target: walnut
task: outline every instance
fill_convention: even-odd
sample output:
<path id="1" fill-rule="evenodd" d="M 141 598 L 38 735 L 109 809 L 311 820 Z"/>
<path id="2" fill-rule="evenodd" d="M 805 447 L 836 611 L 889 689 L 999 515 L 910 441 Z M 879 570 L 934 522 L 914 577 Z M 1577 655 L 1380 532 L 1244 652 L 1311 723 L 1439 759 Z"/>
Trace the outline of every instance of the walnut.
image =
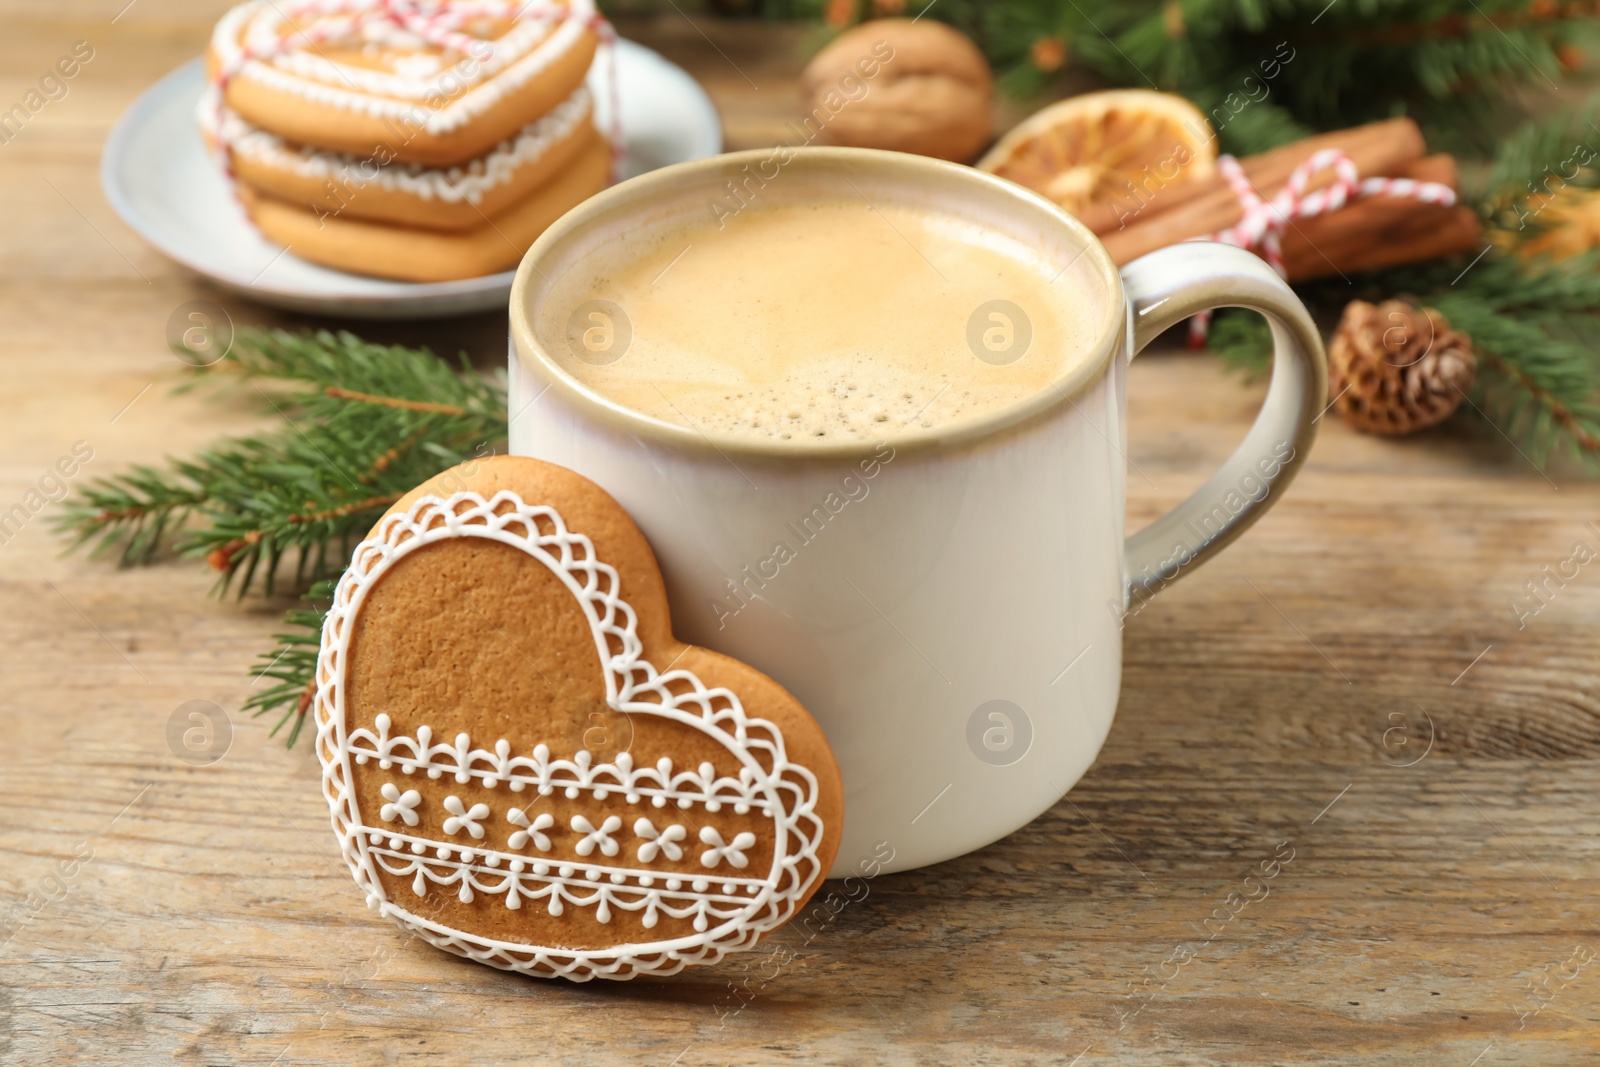
<path id="1" fill-rule="evenodd" d="M 990 138 L 993 79 L 987 62 L 969 38 L 945 24 L 929 20 L 887 19 L 866 22 L 846 31 L 815 56 L 802 75 L 801 88 L 808 113 L 802 121 L 807 135 L 816 143 L 897 150 L 961 162 L 972 159 Z"/>

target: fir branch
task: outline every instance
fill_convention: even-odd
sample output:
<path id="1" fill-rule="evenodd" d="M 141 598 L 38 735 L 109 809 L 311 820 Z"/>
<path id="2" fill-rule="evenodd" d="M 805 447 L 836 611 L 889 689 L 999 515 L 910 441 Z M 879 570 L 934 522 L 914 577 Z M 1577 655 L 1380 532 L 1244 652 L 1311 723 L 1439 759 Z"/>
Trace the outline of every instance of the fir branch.
<path id="1" fill-rule="evenodd" d="M 1592 415 L 1586 418 L 1568 407 L 1549 390 L 1545 388 L 1526 371 L 1489 352 L 1486 359 L 1493 371 L 1513 380 L 1518 387 L 1526 391 L 1534 402 L 1547 413 L 1554 422 L 1571 435 L 1576 445 L 1586 452 L 1593 453 L 1600 452 L 1600 438 L 1585 428 L 1585 422 L 1593 425 Z"/>
<path id="2" fill-rule="evenodd" d="M 1112 5 L 1088 5 L 1068 0 L 988 3 L 978 14 L 934 4 L 925 13 L 971 32 L 999 71 L 1002 88 L 1032 94 L 1048 83 L 1052 73 L 1039 67 L 1034 49 L 1042 41 L 1062 41 L 1073 62 L 1116 85 L 1158 88 L 1213 102 L 1237 93 L 1272 106 L 1301 127 L 1315 130 L 1341 128 L 1402 113 L 1427 114 L 1430 139 L 1473 147 L 1477 155 L 1491 155 L 1498 137 L 1517 127 L 1521 117 L 1507 104 L 1508 90 L 1519 85 L 1554 87 L 1578 59 L 1578 48 L 1600 42 L 1596 4 L 1542 0 L 1348 0 L 1331 6 L 1324 0 L 1128 0 Z M 1220 129 L 1227 151 L 1253 151 L 1266 130 L 1241 127 L 1235 143 Z"/>
<path id="3" fill-rule="evenodd" d="M 252 672 L 258 679 L 274 679 L 274 684 L 248 698 L 242 708 L 256 716 L 282 708 L 284 713 L 269 735 L 274 737 L 286 724 L 290 724 L 285 745 L 292 747 L 299 736 L 314 697 L 316 666 L 320 649 L 321 630 L 335 587 L 335 581 L 322 581 L 309 589 L 303 599 L 310 607 L 293 609 L 285 614 L 284 624 L 294 629 L 273 635 L 279 646 L 274 652 L 260 656 Z"/>
<path id="4" fill-rule="evenodd" d="M 1600 123 L 1600 100 L 1593 100 L 1583 106 L 1528 123 L 1505 140 L 1482 180 L 1466 191 L 1494 230 L 1499 244 L 1508 249 L 1528 241 L 1553 224 L 1559 225 L 1564 209 L 1581 198 L 1581 190 L 1594 190 L 1600 183 Z"/>
<path id="5" fill-rule="evenodd" d="M 241 331 L 224 362 L 248 378 L 272 379 L 316 387 L 293 396 L 295 406 L 313 417 L 329 417 L 345 407 L 342 397 L 327 390 L 342 390 L 377 398 L 438 403 L 460 410 L 470 417 L 492 420 L 504 418 L 504 392 L 503 371 L 491 376 L 473 373 L 463 353 L 454 367 L 428 350 L 373 344 L 346 332 L 291 333 L 283 330 L 266 331 Z"/>
<path id="6" fill-rule="evenodd" d="M 1554 23 L 1591 18 L 1600 14 L 1600 5 L 1590 0 L 1571 0 L 1564 3 L 1550 2 L 1530 4 L 1526 9 L 1488 12 L 1475 8 L 1473 13 L 1453 13 L 1425 21 L 1398 21 L 1381 26 L 1365 27 L 1342 33 L 1343 38 L 1363 47 L 1405 45 L 1413 45 L 1430 40 L 1469 36 L 1485 27 L 1504 30 L 1546 26 Z"/>
<path id="7" fill-rule="evenodd" d="M 1526 263 L 1504 253 L 1493 263 L 1482 264 L 1456 285 L 1433 294 L 1431 302 L 1452 324 L 1470 337 L 1481 366 L 1471 397 L 1485 417 L 1543 469 L 1555 454 L 1572 455 L 1592 470 L 1600 466 L 1600 403 L 1600 361 L 1595 358 L 1595 343 L 1600 337 L 1600 263 L 1593 255 L 1556 263 L 1542 260 Z"/>
<path id="8" fill-rule="evenodd" d="M 112 479 L 98 479 L 87 486 L 80 495 L 65 502 L 54 525 L 75 538 L 70 548 L 75 550 L 87 545 L 90 558 L 98 558 L 116 551 L 120 567 L 146 564 L 171 543 L 172 536 L 183 527 L 195 510 L 209 501 L 203 465 L 173 461 L 166 471 L 142 464 Z"/>
<path id="9" fill-rule="evenodd" d="M 1273 345 L 1269 324 L 1261 315 L 1240 309 L 1224 309 L 1214 314 L 1205 346 L 1231 369 L 1240 372 L 1249 380 L 1259 379 L 1271 368 Z"/>
<path id="10" fill-rule="evenodd" d="M 95 481 L 63 513 L 57 525 L 97 553 L 119 550 L 124 566 L 147 562 L 163 549 L 206 559 L 221 573 L 218 593 L 233 589 L 242 597 L 258 586 L 269 595 L 276 591 L 281 569 L 292 556 L 295 587 L 337 573 L 354 543 L 384 509 L 406 491 L 447 467 L 500 447 L 506 435 L 504 379 L 475 373 L 463 359 L 459 370 L 428 351 L 370 344 L 346 333 L 291 334 L 281 331 L 240 331 L 227 358 L 218 368 L 253 386 L 286 423 L 273 431 L 225 442 L 188 461 L 170 460 L 166 469 L 146 467 Z M 256 384 L 267 380 L 288 386 L 274 401 Z"/>

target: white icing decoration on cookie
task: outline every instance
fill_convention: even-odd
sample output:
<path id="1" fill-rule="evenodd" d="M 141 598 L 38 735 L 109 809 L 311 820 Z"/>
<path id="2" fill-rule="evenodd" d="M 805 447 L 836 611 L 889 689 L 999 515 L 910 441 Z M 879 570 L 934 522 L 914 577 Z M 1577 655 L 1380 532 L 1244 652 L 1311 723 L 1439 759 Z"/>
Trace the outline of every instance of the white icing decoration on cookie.
<path id="1" fill-rule="evenodd" d="M 660 671 L 644 658 L 633 609 L 617 595 L 621 582 L 614 568 L 596 559 L 588 537 L 568 531 L 559 513 L 503 490 L 487 500 L 475 492 L 419 499 L 408 512 L 386 516 L 375 535 L 357 547 L 324 625 L 316 694 L 317 746 L 334 829 L 352 873 L 373 907 L 438 947 L 498 968 L 578 980 L 672 973 L 754 944 L 762 934 L 784 923 L 823 872 L 818 854 L 824 827 L 815 812 L 818 788 L 812 772 L 787 760 L 783 736 L 771 723 L 748 716 L 735 692 L 707 686 L 687 669 Z M 507 738 L 476 748 L 464 732 L 452 744 L 434 743 L 432 728 L 419 724 L 413 736 L 394 733 L 389 715 L 378 713 L 370 728 L 347 728 L 345 678 L 354 623 L 370 590 L 395 563 L 429 544 L 467 536 L 512 545 L 546 566 L 573 596 L 589 624 L 611 708 L 633 715 L 658 716 L 697 731 L 724 749 L 738 772 L 719 775 L 709 761 L 681 771 L 667 758 L 638 767 L 628 752 L 598 763 L 587 750 L 560 760 L 538 739 L 522 756 Z M 417 772 L 487 786 L 533 787 L 537 795 L 603 796 L 648 808 L 726 805 L 769 819 L 772 858 L 768 869 L 709 879 L 629 866 L 614 835 L 625 825 L 618 815 L 573 816 L 570 827 L 591 844 L 580 863 L 535 861 L 482 844 L 463 848 L 388 826 L 374 843 L 352 785 L 353 768 L 374 759 L 404 775 Z M 575 907 L 603 926 L 618 912 L 637 913 L 644 929 L 655 929 L 663 916 L 687 921 L 694 934 L 592 949 L 562 948 L 515 943 L 454 929 L 390 899 L 378 874 L 382 870 L 424 898 L 433 886 L 455 888 L 460 901 L 499 896 L 509 910 L 540 901 L 552 916 Z M 701 865 L 745 872 L 758 837 L 745 829 L 730 833 L 703 826 Z M 681 824 L 661 830 L 642 816 L 632 823 L 641 864 L 680 858 Z M 490 809 L 450 796 L 447 823 L 479 840 Z M 534 834 L 555 825 L 512 808 L 504 816 L 530 836 L 509 847 L 545 846 Z"/>
<path id="2" fill-rule="evenodd" d="M 302 29 L 326 29 L 319 20 L 327 19 L 347 36 L 372 41 L 383 51 L 413 52 L 428 45 L 422 39 L 386 22 L 360 19 L 363 12 L 375 12 L 378 4 L 323 0 L 293 5 L 286 14 L 274 0 L 251 0 L 228 11 L 215 27 L 211 43 L 219 70 L 322 105 L 381 118 L 398 119 L 408 116 L 430 134 L 443 134 L 458 129 L 498 104 L 505 95 L 521 88 L 573 48 L 588 29 L 601 25 L 593 0 L 572 0 L 564 6 L 496 0 L 456 1 L 449 7 L 459 9 L 458 23 L 477 11 L 517 20 L 510 30 L 471 55 L 473 69 L 464 75 L 451 66 L 436 75 L 417 77 L 414 68 L 382 70 L 328 60 L 316 44 L 300 37 Z M 422 102 L 447 96 L 448 101 L 436 111 Z M 337 41 L 339 33 L 323 33 Z"/>
<path id="3" fill-rule="evenodd" d="M 542 813 L 530 822 L 524 811 L 517 809 L 513 809 L 506 814 L 507 821 L 522 828 L 509 836 L 508 846 L 512 848 L 522 848 L 531 842 L 539 851 L 549 851 L 552 846 L 551 839 L 541 831 L 554 827 L 555 823 L 554 817 L 547 813 Z M 520 870 L 520 866 L 512 868 Z"/>
<path id="4" fill-rule="evenodd" d="M 700 863 L 707 868 L 714 868 L 725 861 L 732 867 L 741 869 L 749 865 L 745 852 L 756 844 L 756 837 L 751 832 L 740 832 L 729 842 L 725 843 L 719 831 L 711 826 L 705 826 L 700 829 L 699 838 L 701 843 L 710 846 L 701 856 Z"/>
<path id="5" fill-rule="evenodd" d="M 553 146 L 566 138 L 592 114 L 592 94 L 581 85 L 565 101 L 480 158 L 447 169 L 414 164 L 391 163 L 379 166 L 373 158 L 321 150 L 289 143 L 276 135 L 256 127 L 224 108 L 220 129 L 216 129 L 215 109 L 202 102 L 198 112 L 203 127 L 239 157 L 317 181 L 331 180 L 343 187 L 359 189 L 369 185 L 446 203 L 479 203 L 488 191 L 512 179 L 521 168 L 535 162 Z"/>
<path id="6" fill-rule="evenodd" d="M 447 775 L 464 784 L 475 779 L 486 785 L 509 782 L 512 788 L 534 786 L 541 797 L 560 791 L 572 799 L 584 792 L 622 792 L 633 804 L 649 798 L 658 808 L 671 799 L 679 804 L 736 802 L 765 815 L 771 814 L 763 788 L 747 767 L 738 777 L 718 776 L 710 763 L 675 772 L 673 759 L 661 756 L 654 765 L 636 766 L 630 752 L 620 752 L 614 762 L 595 763 L 590 753 L 580 750 L 572 760 L 553 759 L 548 745 L 539 742 L 526 757 L 513 755 L 509 741 L 499 739 L 492 749 L 475 748 L 464 731 L 450 744 L 434 744 L 432 727 L 420 725 L 415 737 L 391 733 L 392 721 L 385 712 L 374 716 L 374 730 L 363 727 L 349 733 L 349 749 L 358 765 L 377 758 L 381 767 L 394 766 L 409 774 L 421 769 L 433 780 Z"/>
<path id="7" fill-rule="evenodd" d="M 445 797 L 444 806 L 452 815 L 443 822 L 443 831 L 448 834 L 455 834 L 464 830 L 476 839 L 484 839 L 485 833 L 480 821 L 489 818 L 490 810 L 486 804 L 478 803 L 468 809 L 458 797 L 452 795 Z"/>
<path id="8" fill-rule="evenodd" d="M 673 824 L 658 832 L 648 818 L 641 817 L 634 824 L 635 836 L 646 840 L 637 851 L 637 857 L 640 862 L 648 863 L 654 860 L 658 854 L 664 854 L 667 859 L 674 861 L 681 859 L 684 850 L 676 843 L 685 840 L 687 833 L 685 826 Z"/>
<path id="9" fill-rule="evenodd" d="M 402 78 L 417 80 L 427 79 L 438 75 L 444 66 L 443 62 L 438 56 L 422 53 L 399 56 L 391 61 L 394 71 Z"/>
<path id="10" fill-rule="evenodd" d="M 381 796 L 387 801 L 380 809 L 380 817 L 387 822 L 399 818 L 408 826 L 416 826 L 420 820 L 416 810 L 420 803 L 420 794 L 414 789 L 401 793 L 395 785 L 386 782 L 380 789 Z"/>
<path id="11" fill-rule="evenodd" d="M 620 850 L 620 845 L 611 835 L 622 828 L 622 820 L 617 816 L 610 816 L 604 819 L 601 826 L 595 827 L 585 816 L 580 815 L 572 817 L 570 825 L 574 832 L 583 835 L 573 850 L 580 856 L 587 857 L 598 848 L 603 855 L 609 857 L 616 856 Z"/>

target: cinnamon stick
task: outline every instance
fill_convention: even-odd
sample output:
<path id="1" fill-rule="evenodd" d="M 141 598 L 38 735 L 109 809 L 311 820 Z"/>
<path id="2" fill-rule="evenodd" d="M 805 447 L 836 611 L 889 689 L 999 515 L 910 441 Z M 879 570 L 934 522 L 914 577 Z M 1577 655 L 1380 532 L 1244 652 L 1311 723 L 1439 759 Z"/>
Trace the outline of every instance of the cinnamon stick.
<path id="1" fill-rule="evenodd" d="M 1292 282 L 1332 275 L 1350 273 L 1480 250 L 1483 242 L 1477 213 L 1461 205 L 1445 206 L 1397 196 L 1378 196 L 1355 200 L 1335 212 L 1292 221 L 1281 238 L 1285 267 Z M 1392 176 L 1457 186 L 1457 168 L 1454 158 L 1442 154 L 1419 159 L 1398 167 Z M 1131 260 L 1128 242 L 1106 241 L 1120 266 Z M 1208 232 L 1188 234 L 1178 240 L 1206 236 Z"/>
<path id="2" fill-rule="evenodd" d="M 1268 197 L 1280 190 L 1296 167 L 1322 149 L 1338 149 L 1353 159 L 1363 175 L 1389 174 L 1394 161 L 1407 161 L 1422 157 L 1426 144 L 1415 121 L 1403 117 L 1318 135 L 1240 160 L 1243 171 L 1254 187 Z M 1185 181 L 1180 171 L 1175 181 L 1163 182 L 1159 166 L 1156 173 L 1134 183 L 1135 187 L 1124 196 L 1095 206 L 1081 215 L 1082 220 L 1097 234 L 1120 230 L 1208 194 L 1229 188 L 1220 174 L 1194 181 Z"/>
<path id="3" fill-rule="evenodd" d="M 1402 221 L 1368 230 L 1346 231 L 1339 242 L 1324 239 L 1314 250 L 1310 241 L 1319 239 L 1314 234 L 1286 236 L 1282 245 L 1290 281 L 1302 281 L 1335 274 L 1348 274 L 1432 259 L 1479 252 L 1484 246 L 1479 219 L 1472 209 L 1460 206 L 1445 208 L 1427 204 Z"/>
<path id="4" fill-rule="evenodd" d="M 1145 253 L 1190 238 L 1223 230 L 1237 223 L 1243 212 L 1236 195 L 1219 174 L 1212 178 L 1155 188 L 1130 215 L 1127 204 L 1107 206 L 1113 213 L 1108 229 L 1097 231 L 1117 262 L 1127 262 Z M 1241 161 L 1244 171 L 1259 194 L 1268 199 L 1280 191 L 1294 169 L 1322 148 L 1337 148 L 1351 158 L 1362 177 L 1399 175 L 1407 165 L 1422 157 L 1426 147 L 1419 129 L 1411 119 L 1401 118 L 1309 138 Z M 1307 187 L 1310 191 L 1332 182 L 1332 173 L 1317 176 Z M 1084 220 L 1093 228 L 1107 225 L 1104 212 Z"/>
<path id="5" fill-rule="evenodd" d="M 1476 213 L 1467 207 L 1426 204 L 1406 197 L 1380 196 L 1354 201 L 1336 212 L 1292 222 L 1281 240 L 1285 264 L 1291 282 L 1360 271 L 1481 250 L 1481 231 Z M 1456 161 L 1449 155 L 1435 155 L 1416 161 L 1393 176 L 1457 186 Z"/>
<path id="6" fill-rule="evenodd" d="M 1420 158 L 1398 169 L 1392 176 L 1399 178 L 1409 178 L 1417 181 L 1432 182 L 1446 185 L 1455 190 L 1459 189 L 1459 173 L 1456 158 L 1444 152 Z"/>

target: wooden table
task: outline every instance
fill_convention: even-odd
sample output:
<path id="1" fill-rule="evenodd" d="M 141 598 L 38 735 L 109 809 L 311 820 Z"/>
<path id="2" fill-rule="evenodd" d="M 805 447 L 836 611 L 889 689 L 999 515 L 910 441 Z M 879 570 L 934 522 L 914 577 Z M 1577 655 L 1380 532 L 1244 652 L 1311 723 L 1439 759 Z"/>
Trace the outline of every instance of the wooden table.
<path id="1" fill-rule="evenodd" d="M 168 747 L 168 718 L 190 699 L 237 709 L 283 605 L 207 600 L 210 572 L 181 562 L 129 573 L 64 555 L 41 514 L 0 550 L 0 803 L 0 1062 L 228 1064 L 397 1063 L 1278 1064 L 1577 1065 L 1600 1053 L 1600 936 L 1600 685 L 1595 676 L 1600 571 L 1585 569 L 1522 627 L 1509 602 L 1581 540 L 1600 548 L 1600 488 L 1572 474 L 1539 475 L 1491 430 L 1458 429 L 1395 444 L 1357 435 L 1330 419 L 1300 481 L 1239 544 L 1129 620 L 1122 708 L 1098 764 L 1051 812 L 999 844 L 930 870 L 880 878 L 809 945 L 789 968 L 767 975 L 738 961 L 669 980 L 578 987 L 511 977 L 417 946 L 364 910 L 335 851 L 309 745 L 286 752 L 260 721 L 233 715 L 231 749 L 212 765 L 188 766 Z M 13 0 L 0 35 L 0 105 L 10 105 L 73 40 L 91 40 L 96 58 L 0 155 L 5 237 L 0 249 L 0 511 L 10 507 L 78 440 L 94 449 L 80 479 L 186 452 L 255 418 L 247 409 L 168 393 L 176 372 L 162 335 L 171 309 L 198 295 L 222 300 L 240 320 L 304 324 L 218 293 L 144 246 L 108 209 L 95 167 L 108 126 L 139 90 L 195 53 L 224 4 L 141 0 L 112 23 L 123 0 L 24 5 Z M 1205 359 L 1175 353 L 1144 358 L 1133 367 L 1131 521 L 1144 522 L 1194 488 L 1241 437 L 1262 394 Z M 720 103 L 732 147 L 771 143 L 794 106 L 795 33 L 675 17 L 624 27 L 697 72 Z M 493 314 L 473 320 L 367 331 L 500 359 L 504 325 Z"/>

